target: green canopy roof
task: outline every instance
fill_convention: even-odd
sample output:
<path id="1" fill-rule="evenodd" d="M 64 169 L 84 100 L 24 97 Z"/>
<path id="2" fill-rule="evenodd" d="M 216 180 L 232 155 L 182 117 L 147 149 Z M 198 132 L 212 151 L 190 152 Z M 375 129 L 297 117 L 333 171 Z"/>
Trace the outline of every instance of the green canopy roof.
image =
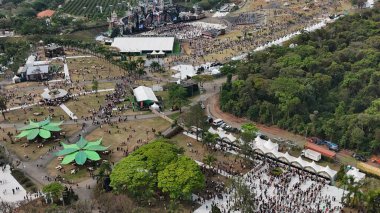
<path id="1" fill-rule="evenodd" d="M 99 155 L 96 151 L 104 151 L 108 149 L 109 148 L 101 145 L 102 139 L 99 139 L 93 142 L 88 141 L 82 137 L 81 137 L 79 141 L 78 141 L 74 144 L 66 144 L 62 142 L 61 143 L 64 149 L 56 153 L 56 156 L 65 156 L 61 163 L 62 164 L 68 164 L 74 161 L 79 165 L 83 165 L 86 161 L 88 159 L 95 161 L 100 160 L 100 156 Z"/>
<path id="2" fill-rule="evenodd" d="M 57 132 L 62 130 L 59 126 L 64 122 L 60 122 L 56 123 L 51 122 L 50 118 L 47 118 L 46 120 L 38 122 L 34 122 L 30 120 L 29 121 L 29 125 L 27 125 L 17 130 L 21 130 L 22 132 L 18 135 L 15 137 L 18 138 L 27 137 L 28 140 L 32 140 L 36 138 L 38 135 L 43 138 L 47 139 L 51 137 L 51 132 Z"/>

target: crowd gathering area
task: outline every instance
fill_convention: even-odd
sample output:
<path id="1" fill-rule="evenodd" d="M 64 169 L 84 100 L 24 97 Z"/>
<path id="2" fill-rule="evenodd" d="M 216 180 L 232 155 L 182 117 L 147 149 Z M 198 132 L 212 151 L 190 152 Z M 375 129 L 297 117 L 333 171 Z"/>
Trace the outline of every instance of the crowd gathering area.
<path id="1" fill-rule="evenodd" d="M 57 181 L 69 188 L 84 194 L 91 194 L 91 184 L 99 180 L 97 175 L 102 164 L 108 163 L 113 167 L 140 148 L 162 137 L 162 133 L 174 125 L 180 113 L 167 106 L 161 110 L 144 107 L 145 101 L 138 101 L 134 89 L 140 86 L 155 87 L 163 87 L 177 71 L 169 69 L 175 66 L 188 66 L 192 69 L 211 62 L 223 63 L 238 55 L 250 52 L 261 46 L 317 23 L 326 18 L 326 14 L 344 10 L 348 5 L 347 1 L 318 1 L 311 5 L 294 0 L 287 1 L 287 6 L 282 2 L 261 0 L 257 1 L 248 0 L 242 8 L 222 18 L 207 18 L 203 21 L 181 23 L 164 26 L 144 33 L 144 36 L 175 36 L 181 45 L 181 54 L 170 54 L 163 59 L 157 59 L 163 66 L 165 72 L 159 73 L 142 65 L 150 60 L 143 54 L 141 65 L 146 72 L 142 76 L 132 75 L 124 68 L 114 64 L 103 58 L 72 47 L 65 47 L 65 55 L 47 59 L 43 53 L 43 46 L 38 47 L 30 66 L 42 66 L 43 62 L 49 61 L 49 69 L 53 70 L 49 80 L 28 81 L 7 85 L 3 87 L 7 102 L 7 111 L 0 117 L 1 127 L 0 132 L 1 146 L 6 147 L 10 161 L 0 167 L 0 201 L 23 203 L 46 196 L 41 190 L 12 176 L 11 170 L 22 171 L 41 184 L 48 184 Z M 219 142 L 213 145 L 203 143 L 195 137 L 181 131 L 167 141 L 181 149 L 184 155 L 195 161 L 206 178 L 204 189 L 192 194 L 192 203 L 182 205 L 186 212 L 208 213 L 215 206 L 223 212 L 241 212 L 237 205 L 236 190 L 231 182 L 238 181 L 248 187 L 256 212 L 340 212 L 345 191 L 335 186 L 334 179 L 279 160 L 263 153 L 256 153 L 252 158 L 244 155 L 230 143 Z M 167 102 L 167 91 L 156 91 L 160 100 L 154 103 Z M 168 205 L 156 204 L 155 209 L 166 210 Z M 216 36 L 205 35 L 204 31 L 221 33 Z M 240 138 L 239 133 L 232 133 L 231 138 Z"/>

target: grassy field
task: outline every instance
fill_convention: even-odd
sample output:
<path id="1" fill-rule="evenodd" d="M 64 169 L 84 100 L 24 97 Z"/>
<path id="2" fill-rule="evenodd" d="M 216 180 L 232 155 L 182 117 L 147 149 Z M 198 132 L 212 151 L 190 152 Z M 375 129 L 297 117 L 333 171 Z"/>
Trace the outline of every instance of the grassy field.
<path id="1" fill-rule="evenodd" d="M 124 72 L 120 68 L 109 63 L 103 60 L 96 57 L 89 57 L 91 58 L 86 58 L 68 59 L 68 66 L 70 71 L 71 79 L 74 81 L 82 81 L 84 80 L 91 81 L 94 79 L 100 80 L 109 77 L 109 78 L 118 77 L 124 75 Z"/>
<path id="2" fill-rule="evenodd" d="M 54 141 L 50 141 L 46 142 L 42 148 L 38 148 L 39 143 L 31 142 L 28 143 L 26 138 L 22 138 L 17 140 L 15 139 L 13 145 L 10 141 L 9 137 L 7 136 L 7 132 L 11 132 L 13 135 L 12 139 L 16 137 L 14 136 L 18 134 L 17 132 L 16 134 L 15 128 L 8 128 L 2 130 L 4 131 L 0 131 L 0 137 L 3 138 L 7 139 L 5 144 L 8 150 L 13 153 L 17 155 L 20 159 L 25 159 L 25 156 L 28 156 L 30 160 L 35 160 L 39 159 L 39 157 L 44 155 L 48 153 L 49 149 L 53 147 L 54 146 L 59 146 L 58 142 L 63 140 L 63 138 L 61 138 L 61 140 Z M 76 126 L 78 125 L 62 125 L 62 132 L 65 132 L 67 137 L 68 137 L 76 132 L 81 128 Z M 26 143 L 30 144 L 26 147 L 21 146 Z"/>
<path id="3" fill-rule="evenodd" d="M 117 151 L 117 147 L 122 147 L 130 152 L 132 152 L 136 147 L 140 146 L 144 143 L 150 141 L 156 137 L 154 133 L 152 132 L 152 128 L 156 129 L 156 133 L 161 132 L 167 129 L 171 124 L 167 121 L 158 117 L 153 119 L 148 119 L 132 121 L 128 121 L 124 123 L 120 123 L 116 125 L 111 126 L 109 125 L 105 125 L 97 129 L 87 136 L 86 138 L 90 140 L 94 140 L 99 138 L 103 138 L 103 144 L 106 146 L 110 146 L 110 149 L 114 151 L 111 160 L 115 162 L 119 161 L 123 156 L 123 151 Z M 138 139 L 142 141 L 141 143 L 137 143 Z M 125 145 L 122 144 L 124 141 Z"/>
<path id="4" fill-rule="evenodd" d="M 112 150 L 112 155 L 103 157 L 103 159 L 106 159 L 112 162 L 117 162 L 125 156 L 123 151 L 118 151 L 117 148 L 118 147 L 122 148 L 131 152 L 140 146 L 156 138 L 156 135 L 152 132 L 152 128 L 155 128 L 157 133 L 166 129 L 170 126 L 170 123 L 163 119 L 159 118 L 155 118 L 153 119 L 139 120 L 122 123 L 113 126 L 109 125 L 103 125 L 102 128 L 99 128 L 90 133 L 86 138 L 87 140 L 92 141 L 97 139 L 102 138 L 102 144 L 106 146 L 110 146 L 109 150 Z M 66 179 L 75 182 L 79 182 L 89 177 L 89 174 L 86 170 L 85 166 L 79 168 L 80 170 L 74 175 L 70 174 L 70 171 L 75 168 L 73 165 L 65 165 L 63 171 L 58 171 L 55 167 L 60 163 L 58 159 L 54 159 L 47 167 L 49 174 L 53 176 L 60 175 Z M 140 138 L 141 142 L 137 142 Z M 125 144 L 121 143 L 125 142 Z"/>
<path id="5" fill-rule="evenodd" d="M 94 109 L 98 112 L 99 106 L 104 105 L 105 101 L 105 97 L 108 92 L 101 92 L 103 93 L 85 95 L 83 96 L 78 96 L 78 100 L 71 100 L 64 104 L 79 118 L 84 117 L 92 115 L 93 114 L 89 111 Z"/>
<path id="6" fill-rule="evenodd" d="M 8 122 L 13 123 L 27 122 L 30 119 L 36 119 L 40 121 L 49 116 L 55 121 L 60 120 L 60 118 L 63 118 L 64 120 L 68 120 L 69 118 L 67 114 L 59 107 L 55 106 L 48 106 L 50 107 L 37 105 L 35 106 L 24 109 L 20 109 L 11 111 L 5 113 L 5 116 Z M 3 117 L 1 115 L 0 118 L 0 122 L 3 121 Z M 43 114 L 41 115 L 37 115 L 41 113 Z M 38 114 L 33 114 L 36 113 Z"/>

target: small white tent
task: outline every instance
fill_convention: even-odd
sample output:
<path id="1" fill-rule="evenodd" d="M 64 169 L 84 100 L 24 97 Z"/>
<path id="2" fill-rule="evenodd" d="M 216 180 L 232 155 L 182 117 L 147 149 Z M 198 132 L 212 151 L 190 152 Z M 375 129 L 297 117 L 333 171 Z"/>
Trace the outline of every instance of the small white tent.
<path id="1" fill-rule="evenodd" d="M 12 79 L 12 82 L 15 83 L 20 83 L 21 82 L 20 77 L 19 77 L 15 75 Z"/>

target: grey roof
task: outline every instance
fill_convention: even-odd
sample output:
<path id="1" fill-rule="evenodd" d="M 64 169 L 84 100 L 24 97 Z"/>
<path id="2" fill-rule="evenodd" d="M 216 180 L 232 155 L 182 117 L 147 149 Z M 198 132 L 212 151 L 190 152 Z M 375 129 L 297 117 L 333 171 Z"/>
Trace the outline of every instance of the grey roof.
<path id="1" fill-rule="evenodd" d="M 49 70 L 49 65 L 43 65 L 39 66 L 35 66 L 27 67 L 26 74 L 29 75 L 40 73 L 41 74 L 47 74 Z"/>
<path id="2" fill-rule="evenodd" d="M 56 90 L 57 94 L 53 95 L 49 93 L 52 91 L 48 90 L 45 90 L 41 95 L 43 99 L 47 100 L 51 100 L 59 98 L 61 98 L 67 95 L 69 93 L 65 90 L 61 89 L 58 89 Z"/>

